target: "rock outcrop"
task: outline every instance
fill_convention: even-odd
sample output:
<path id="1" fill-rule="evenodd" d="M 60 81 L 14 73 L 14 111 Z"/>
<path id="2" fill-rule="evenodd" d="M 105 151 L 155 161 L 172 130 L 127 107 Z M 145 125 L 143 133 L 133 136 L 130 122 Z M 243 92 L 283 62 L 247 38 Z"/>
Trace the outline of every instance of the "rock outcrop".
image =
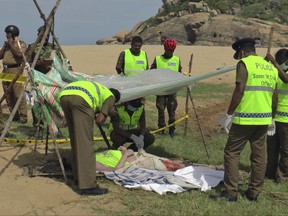
<path id="1" fill-rule="evenodd" d="M 264 45 L 268 43 L 268 39 L 271 26 L 275 29 L 273 37 L 273 46 L 288 46 L 287 38 L 288 32 L 288 26 L 255 18 L 249 18 L 243 19 L 233 15 L 241 10 L 236 6 L 226 13 L 221 13 L 214 9 L 210 9 L 207 4 L 200 0 L 193 0 L 185 1 L 186 4 L 184 10 L 177 10 L 177 12 L 169 12 L 169 8 L 176 7 L 182 4 L 183 5 L 184 0 L 162 0 L 163 4 L 156 15 L 145 21 L 138 23 L 129 33 L 126 29 L 119 33 L 115 34 L 112 38 L 107 38 L 101 39 L 96 42 L 98 44 L 121 44 L 130 42 L 132 37 L 139 34 L 144 40 L 145 44 L 160 44 L 161 37 L 164 33 L 168 37 L 174 38 L 179 44 L 188 45 L 229 46 L 237 39 L 240 38 L 249 37 L 258 38 L 260 43 Z"/>

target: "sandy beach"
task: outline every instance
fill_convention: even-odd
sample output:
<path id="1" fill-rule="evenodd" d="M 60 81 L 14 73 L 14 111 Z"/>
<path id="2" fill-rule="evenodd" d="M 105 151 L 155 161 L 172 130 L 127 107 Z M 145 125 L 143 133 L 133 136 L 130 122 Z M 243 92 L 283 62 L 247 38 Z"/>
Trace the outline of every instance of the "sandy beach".
<path id="1" fill-rule="evenodd" d="M 107 209 L 112 208 L 121 208 L 117 203 L 116 197 L 121 195 L 117 185 L 109 186 L 110 193 L 102 197 L 83 197 L 74 192 L 71 188 L 64 183 L 50 178 L 38 177 L 31 178 L 23 174 L 23 168 L 31 162 L 31 153 L 33 149 L 33 145 L 24 145 L 20 147 L 15 144 L 2 143 L 0 150 L 0 182 L 1 186 L 0 193 L 0 215 L 91 215 L 89 208 L 95 204 Z M 119 53 L 131 45 L 118 45 L 100 46 L 96 45 L 82 46 L 62 46 L 75 71 L 93 75 L 99 74 L 106 75 L 116 74 L 115 67 Z M 236 65 L 237 61 L 233 59 L 234 52 L 231 47 L 212 47 L 190 46 L 178 46 L 174 54 L 179 56 L 182 63 L 183 71 L 188 71 L 190 56 L 193 52 L 192 75 L 212 71 L 223 66 L 232 66 Z M 143 45 L 142 49 L 147 52 L 150 66 L 155 56 L 163 53 L 163 47 L 154 45 Z M 210 79 L 206 82 L 234 83 L 235 73 L 224 74 Z M 261 57 L 265 55 L 267 48 L 260 48 L 256 50 Z M 44 154 L 44 144 L 38 148 L 40 154 Z M 271 52 L 273 55 L 277 49 L 273 48 Z"/>

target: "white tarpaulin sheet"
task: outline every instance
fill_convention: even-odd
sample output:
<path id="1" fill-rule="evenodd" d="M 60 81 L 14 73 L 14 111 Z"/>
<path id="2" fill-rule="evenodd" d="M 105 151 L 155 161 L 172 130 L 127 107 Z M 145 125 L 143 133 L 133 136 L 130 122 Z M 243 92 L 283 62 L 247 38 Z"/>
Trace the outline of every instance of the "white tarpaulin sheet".
<path id="1" fill-rule="evenodd" d="M 139 71 L 130 76 L 122 76 L 117 74 L 108 76 L 96 75 L 98 76 L 89 76 L 84 73 L 78 72 L 66 71 L 58 59 L 54 57 L 54 66 L 55 70 L 59 72 L 61 76 L 63 81 L 69 82 L 84 79 L 98 82 L 110 88 L 114 88 L 120 91 L 121 95 L 120 102 L 123 102 L 146 96 L 153 95 L 166 95 L 170 94 L 175 93 L 184 87 L 191 85 L 191 84 L 204 79 L 226 73 L 230 71 L 235 70 L 235 66 L 229 67 L 225 67 L 219 68 L 213 71 L 192 76 L 187 76 L 169 69 L 158 69 Z"/>
<path id="2" fill-rule="evenodd" d="M 108 87 L 112 87 L 118 89 L 121 93 L 121 102 L 132 100 L 141 97 L 145 97 L 151 95 L 166 95 L 178 92 L 182 88 L 190 85 L 195 82 L 231 71 L 235 69 L 234 65 L 233 67 L 222 68 L 211 72 L 204 73 L 190 77 L 174 71 L 167 69 L 157 69 L 141 71 L 135 75 L 129 76 L 111 75 L 113 76 L 98 76 L 91 79 L 98 82 L 103 84 Z"/>

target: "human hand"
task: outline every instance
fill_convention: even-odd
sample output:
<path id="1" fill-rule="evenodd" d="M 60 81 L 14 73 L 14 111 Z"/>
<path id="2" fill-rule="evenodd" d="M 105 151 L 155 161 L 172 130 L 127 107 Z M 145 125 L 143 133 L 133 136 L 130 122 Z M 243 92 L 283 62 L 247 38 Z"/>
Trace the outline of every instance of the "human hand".
<path id="1" fill-rule="evenodd" d="M 139 150 L 144 148 L 144 136 L 142 135 L 139 136 L 140 143 L 138 149 Z"/>
<path id="2" fill-rule="evenodd" d="M 138 149 L 141 149 L 141 142 L 142 142 L 140 138 L 134 134 L 132 134 L 130 138 L 130 139 L 134 140 L 133 141 L 136 145 Z"/>
<path id="3" fill-rule="evenodd" d="M 272 119 L 272 122 L 269 126 L 268 124 L 267 132 L 268 137 L 269 136 L 273 136 L 275 134 L 276 130 L 275 119 Z"/>
<path id="4" fill-rule="evenodd" d="M 127 157 L 134 154 L 134 151 L 131 149 L 127 149 L 123 151 L 122 150 L 122 155 L 124 156 L 128 156 Z"/>
<path id="5" fill-rule="evenodd" d="M 272 63 L 273 64 L 276 62 L 274 58 L 271 54 L 267 53 L 264 59 L 267 61 Z"/>
<path id="6" fill-rule="evenodd" d="M 118 150 L 123 151 L 124 151 L 128 149 L 124 146 L 120 146 L 119 148 L 118 146 Z"/>
<path id="7" fill-rule="evenodd" d="M 108 114 L 111 118 L 111 116 L 116 116 L 118 113 L 116 109 L 114 108 L 116 107 L 112 107 L 108 112 Z"/>
<path id="8" fill-rule="evenodd" d="M 105 114 L 104 114 L 102 112 L 98 113 L 95 117 L 95 120 L 96 124 L 100 124 L 100 125 L 106 121 L 106 117 Z"/>
<path id="9" fill-rule="evenodd" d="M 232 124 L 233 119 L 233 115 L 229 115 L 227 114 L 219 120 L 219 122 L 221 125 L 225 130 L 227 134 L 228 134 Z"/>

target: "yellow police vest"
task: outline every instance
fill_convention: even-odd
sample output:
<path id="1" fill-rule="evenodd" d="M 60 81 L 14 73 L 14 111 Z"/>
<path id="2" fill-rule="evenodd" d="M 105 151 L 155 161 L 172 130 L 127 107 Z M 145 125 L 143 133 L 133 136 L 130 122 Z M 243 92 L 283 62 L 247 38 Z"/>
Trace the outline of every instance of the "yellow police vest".
<path id="1" fill-rule="evenodd" d="M 235 111 L 235 115 L 233 123 L 241 125 L 266 125 L 271 124 L 272 120 L 272 96 L 277 82 L 278 72 L 276 68 L 271 64 L 263 59 L 263 57 L 257 56 L 249 56 L 240 60 L 242 60 L 245 63 L 248 74 L 245 91 L 241 101 Z"/>
<path id="2" fill-rule="evenodd" d="M 161 68 L 167 68 L 173 70 L 171 71 L 179 72 L 179 64 L 180 60 L 178 56 L 173 56 L 169 59 L 165 59 L 162 55 L 160 56 L 156 56 L 156 66 L 158 69 Z"/>
<path id="3" fill-rule="evenodd" d="M 96 152 L 95 156 L 96 162 L 97 162 L 107 167 L 114 168 L 117 166 L 120 161 L 122 157 L 122 152 L 118 150 L 108 150 L 108 151 L 104 153 L 105 152 Z M 129 163 L 127 162 L 125 162 L 125 166 L 129 165 Z"/>
<path id="4" fill-rule="evenodd" d="M 60 95 L 60 97 L 67 95 L 77 95 L 82 97 L 89 105 L 95 112 L 99 111 L 102 107 L 103 102 L 109 97 L 114 94 L 106 87 L 100 84 L 100 83 L 89 81 L 84 80 L 82 81 L 78 81 L 70 83 L 67 85 L 65 87 L 62 91 Z"/>
<path id="5" fill-rule="evenodd" d="M 142 114 L 144 108 L 144 104 L 133 112 L 132 116 L 130 116 L 128 112 L 126 110 L 125 105 L 123 105 L 117 108 L 117 109 L 119 117 L 119 127 L 124 130 L 128 130 L 137 128 L 138 126 L 139 120 Z M 109 130 L 112 131 L 113 129 L 112 124 L 110 124 Z"/>
<path id="6" fill-rule="evenodd" d="M 146 70 L 147 68 L 147 61 L 146 52 L 142 50 L 140 51 L 140 55 L 138 56 L 133 55 L 130 50 L 131 49 L 127 49 L 123 52 L 125 52 L 124 69 L 124 72 L 126 76 L 132 75 L 136 73 L 132 71 L 136 71 L 141 70 Z"/>
<path id="7" fill-rule="evenodd" d="M 277 109 L 275 117 L 275 121 L 279 122 L 288 123 L 288 85 L 284 83 L 283 83 L 281 79 L 278 79 L 278 100 Z"/>

